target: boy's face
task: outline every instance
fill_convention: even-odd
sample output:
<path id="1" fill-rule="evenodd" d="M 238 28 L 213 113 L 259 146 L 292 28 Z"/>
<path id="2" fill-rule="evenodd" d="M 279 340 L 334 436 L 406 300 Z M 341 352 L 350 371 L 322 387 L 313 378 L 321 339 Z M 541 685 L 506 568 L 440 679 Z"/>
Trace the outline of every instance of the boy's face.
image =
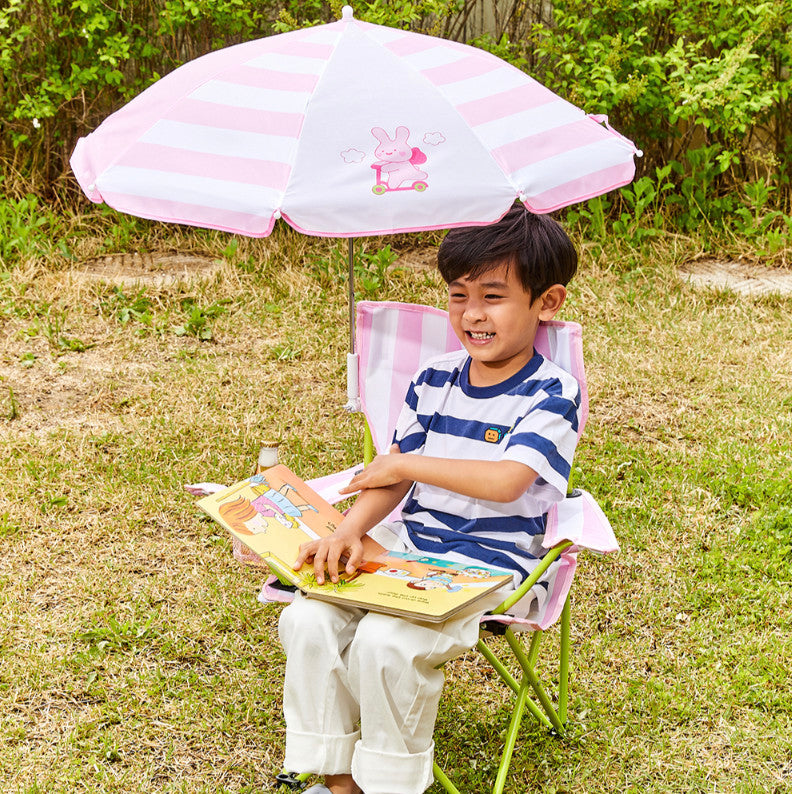
<path id="1" fill-rule="evenodd" d="M 550 320 L 564 301 L 566 289 L 556 284 L 532 302 L 531 296 L 523 287 L 514 269 L 503 264 L 474 279 L 463 277 L 449 284 L 449 311 L 451 326 L 471 357 L 470 374 L 471 386 L 490 386 L 501 382 L 515 374 L 532 358 L 534 341 L 540 320 Z"/>

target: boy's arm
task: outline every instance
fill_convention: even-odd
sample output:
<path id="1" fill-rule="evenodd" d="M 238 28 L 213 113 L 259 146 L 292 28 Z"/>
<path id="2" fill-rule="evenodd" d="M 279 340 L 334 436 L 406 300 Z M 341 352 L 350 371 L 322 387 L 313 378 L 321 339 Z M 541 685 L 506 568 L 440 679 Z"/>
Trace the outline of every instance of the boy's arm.
<path id="1" fill-rule="evenodd" d="M 378 456 L 338 493 L 349 493 L 363 489 L 379 488 L 404 481 L 418 482 L 442 488 L 472 498 L 498 502 L 510 502 L 516 500 L 531 486 L 538 476 L 537 472 L 525 464 L 510 460 L 488 461 L 438 458 L 409 453 L 401 454 L 395 444 L 391 449 L 391 454 Z"/>
<path id="2" fill-rule="evenodd" d="M 343 557 L 346 562 L 346 571 L 350 574 L 354 572 L 363 560 L 363 549 L 361 539 L 368 531 L 389 515 L 404 497 L 412 484 L 410 481 L 401 481 L 380 487 L 368 488 L 360 494 L 335 531 L 329 536 L 303 544 L 293 566 L 296 571 L 307 561 L 313 559 L 315 576 L 319 585 L 324 583 L 326 567 L 332 582 L 338 582 L 338 566 Z"/>

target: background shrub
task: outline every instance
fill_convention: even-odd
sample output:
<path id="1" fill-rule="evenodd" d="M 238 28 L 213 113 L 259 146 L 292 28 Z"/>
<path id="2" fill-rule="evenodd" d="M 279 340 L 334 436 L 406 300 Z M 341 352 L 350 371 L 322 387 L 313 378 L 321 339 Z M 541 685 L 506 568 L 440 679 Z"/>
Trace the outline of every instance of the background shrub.
<path id="1" fill-rule="evenodd" d="M 675 186 L 674 192 L 666 192 L 661 203 L 673 211 L 684 230 L 696 229 L 703 219 L 720 220 L 742 206 L 771 205 L 789 212 L 792 165 L 792 129 L 789 106 L 792 42 L 789 35 L 792 6 L 790 0 L 753 4 L 726 3 L 714 0 L 679 5 L 671 0 L 629 0 L 625 2 L 566 0 L 553 3 L 553 21 L 537 23 L 533 33 L 535 76 L 567 98 L 593 112 L 609 114 L 615 126 L 638 143 L 645 153 L 638 167 L 661 192 L 666 182 Z"/>

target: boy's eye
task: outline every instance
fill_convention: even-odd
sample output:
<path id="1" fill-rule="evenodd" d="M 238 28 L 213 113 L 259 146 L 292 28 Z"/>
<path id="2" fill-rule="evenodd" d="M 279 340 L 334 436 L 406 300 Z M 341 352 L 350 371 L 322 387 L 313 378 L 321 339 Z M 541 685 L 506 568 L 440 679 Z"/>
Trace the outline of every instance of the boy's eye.
<path id="1" fill-rule="evenodd" d="M 504 296 L 500 294 L 495 294 L 491 293 L 485 295 L 485 299 L 489 300 L 498 299 L 502 299 Z"/>

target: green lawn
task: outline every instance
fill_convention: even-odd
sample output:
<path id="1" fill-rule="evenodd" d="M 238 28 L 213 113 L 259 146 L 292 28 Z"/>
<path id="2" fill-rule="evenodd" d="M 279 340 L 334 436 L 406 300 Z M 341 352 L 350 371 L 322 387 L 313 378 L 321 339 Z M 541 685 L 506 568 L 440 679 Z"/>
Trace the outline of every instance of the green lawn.
<path id="1" fill-rule="evenodd" d="M 181 484 L 201 480 L 232 481 L 251 472 L 260 439 L 279 438 L 282 460 L 306 478 L 354 463 L 360 453 L 361 417 L 344 414 L 346 313 L 343 275 L 325 257 L 329 244 L 282 231 L 264 242 L 242 241 L 236 250 L 217 234 L 200 243 L 227 262 L 209 282 L 140 290 L 87 282 L 45 260 L 0 273 L 0 600 L 0 790 L 11 792 L 253 792 L 268 788 L 284 749 L 280 699 L 283 657 L 276 635 L 278 609 L 255 602 L 261 575 L 234 562 L 227 538 L 197 511 Z M 592 412 L 578 459 L 577 483 L 597 495 L 623 547 L 616 557 L 582 556 L 574 597 L 571 733 L 562 741 L 527 723 L 507 792 L 778 792 L 792 789 L 792 603 L 792 299 L 697 292 L 675 277 L 680 255 L 669 242 L 634 267 L 612 267 L 587 246 L 563 316 L 583 323 Z M 485 792 L 507 718 L 504 689 L 472 653 L 447 666 L 449 685 L 437 728 L 438 756 L 465 793 Z M 443 304 L 444 288 L 432 271 L 410 269 L 386 274 L 371 260 L 367 287 L 382 298 Z"/>

